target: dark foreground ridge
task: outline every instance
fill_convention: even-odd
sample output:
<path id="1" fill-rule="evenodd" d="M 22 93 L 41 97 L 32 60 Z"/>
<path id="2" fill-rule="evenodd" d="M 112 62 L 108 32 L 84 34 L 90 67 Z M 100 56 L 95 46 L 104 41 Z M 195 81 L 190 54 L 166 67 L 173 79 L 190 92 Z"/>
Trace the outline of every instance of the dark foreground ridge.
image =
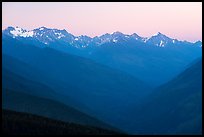
<path id="1" fill-rule="evenodd" d="M 86 126 L 73 123 L 69 123 L 61 121 L 51 119 L 31 114 L 27 113 L 17 112 L 9 110 L 4 109 L 2 112 L 2 129 L 4 134 L 11 135 L 60 135 L 92 135 L 108 135 L 121 134 L 110 130 L 107 130 L 100 128 L 90 126 Z"/>

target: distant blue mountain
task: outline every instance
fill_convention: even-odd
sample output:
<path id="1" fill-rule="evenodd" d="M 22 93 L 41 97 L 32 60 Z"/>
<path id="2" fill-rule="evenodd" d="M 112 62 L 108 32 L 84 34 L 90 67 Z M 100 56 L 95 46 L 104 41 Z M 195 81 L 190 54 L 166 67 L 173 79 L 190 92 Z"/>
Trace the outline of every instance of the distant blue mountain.
<path id="1" fill-rule="evenodd" d="M 157 34 L 147 38 L 139 36 L 135 33 L 131 35 L 127 35 L 120 32 L 115 32 L 111 34 L 106 33 L 106 34 L 92 38 L 83 35 L 81 36 L 75 36 L 65 30 L 52 29 L 44 27 L 42 27 L 29 31 L 23 29 L 18 27 L 9 27 L 3 31 L 3 43 L 10 43 L 10 40 L 14 39 L 19 41 L 25 44 L 34 45 L 42 48 L 47 47 L 53 48 L 67 53 L 72 54 L 90 59 L 115 69 L 118 69 L 125 72 L 130 74 L 146 82 L 153 86 L 158 86 L 166 82 L 184 70 L 187 65 L 192 61 L 197 58 L 202 56 L 202 42 L 200 41 L 193 43 L 170 38 L 163 34 L 159 32 Z"/>

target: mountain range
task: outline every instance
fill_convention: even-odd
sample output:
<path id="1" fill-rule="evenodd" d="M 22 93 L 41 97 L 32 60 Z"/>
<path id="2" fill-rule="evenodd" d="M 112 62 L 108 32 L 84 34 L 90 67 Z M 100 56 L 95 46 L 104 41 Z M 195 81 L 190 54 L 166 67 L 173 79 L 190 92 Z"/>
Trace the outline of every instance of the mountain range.
<path id="1" fill-rule="evenodd" d="M 202 70 L 202 42 L 198 41 L 194 43 L 172 39 L 160 32 L 148 38 L 138 36 L 137 34 L 127 35 L 120 32 L 115 32 L 111 34 L 106 34 L 92 38 L 87 36 L 75 36 L 65 30 L 53 29 L 42 27 L 30 31 L 17 27 L 9 27 L 2 31 L 2 98 L 3 108 L 9 110 L 37 115 L 67 122 L 72 122 L 83 125 L 88 125 L 116 131 L 124 131 L 133 134 L 201 134 L 201 118 Z"/>
<path id="2" fill-rule="evenodd" d="M 5 34 L 17 39 L 22 39 L 35 42 L 39 42 L 40 43 L 48 46 L 53 43 L 58 42 L 67 46 L 72 46 L 78 48 L 85 48 L 93 46 L 98 46 L 102 45 L 106 43 L 118 43 L 128 41 L 136 41 L 144 43 L 147 43 L 148 45 L 152 45 L 160 47 L 171 46 L 178 46 L 184 43 L 187 44 L 194 46 L 202 47 L 202 42 L 200 41 L 193 43 L 185 41 L 178 41 L 180 40 L 170 38 L 163 34 L 159 32 L 156 34 L 150 37 L 142 37 L 134 33 L 131 35 L 127 35 L 122 33 L 118 31 L 114 32 L 111 34 L 107 33 L 103 35 L 99 36 L 96 36 L 92 38 L 88 36 L 84 35 L 79 36 L 75 36 L 68 32 L 64 29 L 62 30 L 43 27 L 38 28 L 29 31 L 19 27 L 11 27 L 11 26 L 3 30 L 3 34 Z"/>
<path id="3" fill-rule="evenodd" d="M 135 33 L 131 35 L 126 35 L 120 32 L 115 32 L 112 34 L 107 33 L 101 36 L 97 36 L 93 38 L 84 35 L 80 36 L 75 36 L 65 30 L 52 29 L 44 27 L 41 27 L 30 31 L 17 27 L 9 27 L 2 31 L 2 35 L 3 43 L 8 44 L 12 42 L 12 44 L 14 39 L 22 44 L 33 45 L 43 48 L 47 47 L 55 49 L 70 54 L 79 56 L 90 59 L 96 62 L 107 66 L 111 68 L 120 70 L 125 72 L 133 76 L 146 82 L 155 87 L 165 83 L 166 82 L 183 71 L 187 65 L 195 59 L 202 56 L 202 42 L 200 41 L 193 43 L 170 38 L 159 32 L 151 37 L 147 38 L 139 36 Z"/>

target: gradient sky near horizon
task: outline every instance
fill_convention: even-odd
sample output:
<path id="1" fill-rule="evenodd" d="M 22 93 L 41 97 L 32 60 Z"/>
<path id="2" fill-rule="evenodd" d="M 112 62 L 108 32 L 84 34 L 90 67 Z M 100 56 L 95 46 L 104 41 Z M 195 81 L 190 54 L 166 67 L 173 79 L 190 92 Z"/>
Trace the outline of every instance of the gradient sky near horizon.
<path id="1" fill-rule="evenodd" d="M 77 36 L 80 35 L 87 35 L 91 37 L 98 36 L 107 33 L 112 33 L 116 31 L 119 31 L 125 34 L 129 34 L 136 33 L 141 36 L 148 37 L 158 32 L 160 32 L 172 38 L 194 42 L 198 40 L 202 40 L 202 2 L 48 2 L 2 2 L 2 30 L 9 26 L 18 26 L 25 29 L 30 30 L 44 26 L 50 28 L 65 29 L 69 32 Z"/>

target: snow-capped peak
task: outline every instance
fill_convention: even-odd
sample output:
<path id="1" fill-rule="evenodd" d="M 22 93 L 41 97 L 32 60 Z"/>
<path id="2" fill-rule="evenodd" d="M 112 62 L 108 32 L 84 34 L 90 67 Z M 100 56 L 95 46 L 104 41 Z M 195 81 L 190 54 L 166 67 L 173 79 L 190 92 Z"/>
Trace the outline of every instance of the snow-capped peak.
<path id="1" fill-rule="evenodd" d="M 112 35 L 124 35 L 124 34 L 118 31 L 114 32 L 113 31 Z"/>
<path id="2" fill-rule="evenodd" d="M 131 36 L 138 37 L 140 37 L 138 34 L 134 33 L 132 34 L 131 35 Z"/>
<path id="3" fill-rule="evenodd" d="M 47 28 L 43 26 L 44 27 L 37 28 L 41 31 L 42 31 L 46 29 L 47 29 Z"/>
<path id="4" fill-rule="evenodd" d="M 14 35 L 12 36 L 14 37 L 18 37 L 16 36 L 25 37 L 33 37 L 34 33 L 33 31 L 27 31 L 17 26 L 18 27 L 16 27 L 12 30 L 9 32 Z"/>
<path id="5" fill-rule="evenodd" d="M 157 33 L 151 36 L 152 37 L 164 37 L 168 38 L 168 37 L 160 32 L 157 32 Z"/>
<path id="6" fill-rule="evenodd" d="M 155 36 L 162 35 L 162 33 L 158 32 L 154 34 L 151 36 Z"/>
<path id="7" fill-rule="evenodd" d="M 160 32 L 157 32 L 157 33 L 153 35 L 150 37 L 145 38 L 144 41 L 144 42 L 148 42 L 147 43 L 162 47 L 163 47 L 168 44 L 173 42 L 174 44 L 175 42 L 176 41 L 168 37 Z"/>
<path id="8" fill-rule="evenodd" d="M 118 31 L 117 31 L 115 32 L 114 32 L 111 34 L 113 38 L 114 37 L 124 37 L 129 35 L 126 35 Z"/>

